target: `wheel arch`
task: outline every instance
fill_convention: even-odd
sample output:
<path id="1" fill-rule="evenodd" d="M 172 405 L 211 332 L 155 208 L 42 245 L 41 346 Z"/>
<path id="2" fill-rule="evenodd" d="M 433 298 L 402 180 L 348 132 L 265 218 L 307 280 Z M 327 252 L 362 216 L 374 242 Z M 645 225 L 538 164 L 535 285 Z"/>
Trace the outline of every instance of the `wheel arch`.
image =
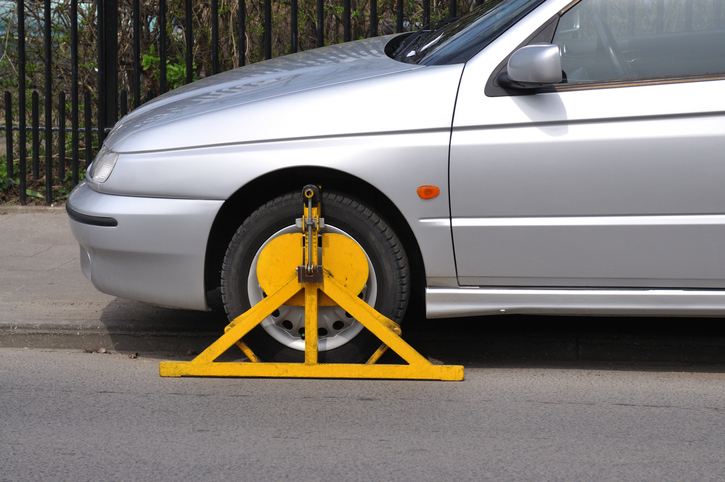
<path id="1" fill-rule="evenodd" d="M 377 212 L 394 231 L 403 244 L 408 256 L 412 290 L 408 311 L 418 312 L 417 307 L 423 307 L 424 302 L 425 274 L 422 256 L 418 242 L 408 222 L 394 203 L 382 192 L 362 179 L 338 170 L 318 167 L 293 167 L 268 173 L 246 184 L 227 199 L 218 212 L 212 226 L 206 248 L 204 277 L 206 290 L 210 291 L 219 287 L 224 254 L 234 234 L 245 219 L 260 206 L 281 195 L 301 189 L 307 184 L 319 184 L 325 190 L 341 193 L 360 201 Z"/>

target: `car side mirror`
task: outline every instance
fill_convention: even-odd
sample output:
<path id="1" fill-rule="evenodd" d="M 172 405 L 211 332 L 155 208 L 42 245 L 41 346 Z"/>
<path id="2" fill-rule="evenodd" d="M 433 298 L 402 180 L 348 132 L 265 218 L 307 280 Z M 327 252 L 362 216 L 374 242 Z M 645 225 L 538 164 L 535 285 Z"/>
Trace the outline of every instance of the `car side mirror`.
<path id="1" fill-rule="evenodd" d="M 513 53 L 508 60 L 507 68 L 500 76 L 500 82 L 507 87 L 518 88 L 533 88 L 560 83 L 563 79 L 559 46 L 551 44 L 535 44 L 522 47 Z"/>

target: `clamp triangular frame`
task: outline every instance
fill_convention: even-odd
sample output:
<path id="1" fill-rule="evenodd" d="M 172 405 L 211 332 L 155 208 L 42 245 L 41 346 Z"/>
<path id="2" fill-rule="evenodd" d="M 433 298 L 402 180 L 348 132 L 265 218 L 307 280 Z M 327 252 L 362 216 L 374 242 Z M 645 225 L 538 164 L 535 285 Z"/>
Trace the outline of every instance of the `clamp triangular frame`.
<path id="1" fill-rule="evenodd" d="M 160 375 L 167 377 L 195 376 L 234 377 L 346 378 L 442 380 L 452 381 L 464 379 L 463 366 L 434 365 L 421 355 L 399 336 L 400 329 L 397 324 L 372 308 L 325 272 L 322 283 L 303 284 L 295 277 L 278 290 L 232 321 L 225 330 L 225 334 L 190 362 L 161 362 Z M 318 289 L 326 294 L 382 341 L 383 346 L 366 364 L 321 364 L 317 362 L 316 336 L 306 337 L 305 363 L 290 363 L 260 362 L 241 340 L 248 333 L 259 323 L 301 290 L 305 291 L 306 320 L 313 320 L 312 325 L 316 325 Z M 236 343 L 247 355 L 251 362 L 220 362 L 214 361 Z M 374 364 L 386 346 L 396 353 L 409 364 Z M 306 332 L 317 334 L 316 326 L 310 326 Z"/>

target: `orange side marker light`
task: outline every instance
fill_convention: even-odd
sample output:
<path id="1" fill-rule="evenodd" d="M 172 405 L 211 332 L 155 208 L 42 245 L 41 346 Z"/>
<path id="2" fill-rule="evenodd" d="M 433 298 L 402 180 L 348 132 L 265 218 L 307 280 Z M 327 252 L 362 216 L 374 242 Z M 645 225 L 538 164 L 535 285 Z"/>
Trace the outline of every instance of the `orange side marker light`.
<path id="1" fill-rule="evenodd" d="M 440 194 L 440 190 L 438 187 L 431 185 L 424 185 L 417 188 L 417 193 L 420 198 L 426 200 L 431 199 L 436 197 Z"/>

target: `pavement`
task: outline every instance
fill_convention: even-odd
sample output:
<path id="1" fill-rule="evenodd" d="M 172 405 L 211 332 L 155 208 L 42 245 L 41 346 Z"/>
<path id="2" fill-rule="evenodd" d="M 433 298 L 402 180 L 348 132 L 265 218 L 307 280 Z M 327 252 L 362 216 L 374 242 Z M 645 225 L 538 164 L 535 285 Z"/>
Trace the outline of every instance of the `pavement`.
<path id="1" fill-rule="evenodd" d="M 77 349 L 101 349 L 121 351 L 200 351 L 218 337 L 227 321 L 223 311 L 201 312 L 163 308 L 111 296 L 97 291 L 81 272 L 78 245 L 71 233 L 65 207 L 0 207 L 0 347 L 56 348 Z"/>
<path id="2" fill-rule="evenodd" d="M 175 354 L 201 351 L 221 335 L 227 320 L 218 293 L 211 293 L 212 311 L 204 312 L 163 308 L 98 292 L 81 272 L 78 246 L 70 231 L 64 207 L 0 207 L 0 347 L 94 350 L 110 350 L 122 352 L 167 352 Z M 403 326 L 405 339 L 425 355 L 445 361 L 467 364 L 612 361 L 634 363 L 700 363 L 725 365 L 725 324 L 723 319 L 663 318 L 596 318 L 511 316 L 481 317 L 466 319 L 428 320 L 419 315 L 413 320 L 406 319 Z"/>

